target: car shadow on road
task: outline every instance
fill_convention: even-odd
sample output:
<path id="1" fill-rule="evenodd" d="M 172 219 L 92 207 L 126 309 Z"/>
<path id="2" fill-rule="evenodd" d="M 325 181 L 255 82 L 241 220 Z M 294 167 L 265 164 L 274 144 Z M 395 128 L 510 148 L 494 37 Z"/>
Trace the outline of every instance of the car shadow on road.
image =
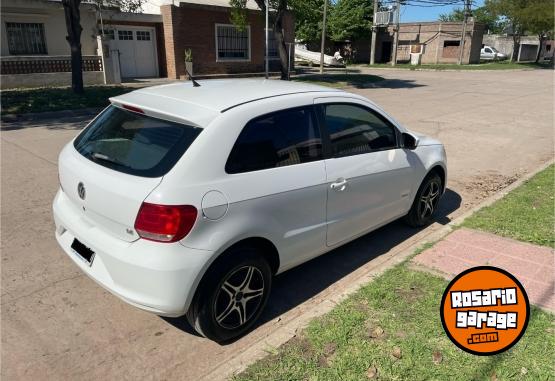
<path id="1" fill-rule="evenodd" d="M 423 230 L 409 227 L 402 220 L 398 220 L 363 236 L 347 244 L 281 274 L 274 279 L 272 290 L 267 306 L 258 321 L 254 329 L 265 323 L 274 319 L 306 301 L 341 279 L 372 260 L 388 252 L 393 248 Z M 443 225 L 451 221 L 449 216 L 460 207 L 462 199 L 459 194 L 448 188 L 443 196 L 434 221 Z M 162 318 L 170 324 L 177 328 L 193 335 L 198 335 L 188 323 L 185 317 L 178 318 Z"/>

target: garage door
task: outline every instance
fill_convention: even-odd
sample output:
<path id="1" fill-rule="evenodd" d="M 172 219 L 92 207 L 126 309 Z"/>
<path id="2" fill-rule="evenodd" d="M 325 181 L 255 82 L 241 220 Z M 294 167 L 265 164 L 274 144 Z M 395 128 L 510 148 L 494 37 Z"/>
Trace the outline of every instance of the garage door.
<path id="1" fill-rule="evenodd" d="M 119 51 L 120 59 L 121 73 L 122 77 L 158 77 L 158 72 L 155 29 L 146 27 L 135 27 L 120 26 L 115 31 L 115 37 L 116 47 Z"/>

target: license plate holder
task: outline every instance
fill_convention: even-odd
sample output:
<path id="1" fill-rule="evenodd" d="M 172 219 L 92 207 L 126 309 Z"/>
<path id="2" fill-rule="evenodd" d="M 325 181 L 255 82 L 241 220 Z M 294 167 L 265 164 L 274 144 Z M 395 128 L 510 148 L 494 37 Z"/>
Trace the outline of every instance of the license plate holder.
<path id="1" fill-rule="evenodd" d="M 75 238 L 71 244 L 71 248 L 73 252 L 77 254 L 79 258 L 85 262 L 88 266 L 91 266 L 95 256 L 95 252 Z"/>

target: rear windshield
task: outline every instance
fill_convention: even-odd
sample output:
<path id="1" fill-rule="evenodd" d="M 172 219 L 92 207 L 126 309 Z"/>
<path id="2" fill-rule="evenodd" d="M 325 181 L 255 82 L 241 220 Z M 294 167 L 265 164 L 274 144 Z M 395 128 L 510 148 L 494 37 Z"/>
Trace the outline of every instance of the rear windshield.
<path id="1" fill-rule="evenodd" d="M 98 164 L 123 173 L 145 177 L 160 177 L 166 174 L 175 164 L 192 143 L 202 130 L 201 128 L 162 120 L 110 106 L 87 128 L 74 140 L 74 146 L 79 153 Z"/>

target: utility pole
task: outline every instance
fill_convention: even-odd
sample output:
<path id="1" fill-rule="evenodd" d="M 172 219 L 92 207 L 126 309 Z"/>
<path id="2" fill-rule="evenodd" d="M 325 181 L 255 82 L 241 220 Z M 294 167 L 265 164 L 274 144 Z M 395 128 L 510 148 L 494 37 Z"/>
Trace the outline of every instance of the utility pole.
<path id="1" fill-rule="evenodd" d="M 269 77 L 269 29 L 268 31 L 269 25 L 269 1 L 267 0 L 265 2 L 265 78 L 268 79 Z"/>
<path id="2" fill-rule="evenodd" d="M 370 61 L 370 65 L 374 65 L 375 63 L 375 53 L 377 37 L 378 28 L 376 24 L 376 18 L 378 10 L 378 0 L 373 0 L 374 4 L 373 3 L 374 11 L 373 16 L 372 35 L 371 42 Z"/>
<path id="3" fill-rule="evenodd" d="M 460 46 L 460 50 L 459 54 L 458 65 L 462 65 L 463 61 L 464 51 L 466 32 L 467 26 L 467 22 L 470 11 L 470 0 L 465 0 L 464 11 L 464 15 L 462 29 L 461 39 L 459 44 Z"/>
<path id="4" fill-rule="evenodd" d="M 323 74 L 324 56 L 325 39 L 326 29 L 327 5 L 328 1 L 328 0 L 324 0 L 324 5 L 323 22 L 322 31 L 321 44 L 320 65 L 320 74 Z"/>
<path id="5" fill-rule="evenodd" d="M 393 52 L 393 58 L 391 63 L 392 67 L 396 65 L 397 57 L 397 53 L 399 37 L 400 21 L 400 0 L 396 0 L 396 6 L 395 27 L 394 41 Z"/>

